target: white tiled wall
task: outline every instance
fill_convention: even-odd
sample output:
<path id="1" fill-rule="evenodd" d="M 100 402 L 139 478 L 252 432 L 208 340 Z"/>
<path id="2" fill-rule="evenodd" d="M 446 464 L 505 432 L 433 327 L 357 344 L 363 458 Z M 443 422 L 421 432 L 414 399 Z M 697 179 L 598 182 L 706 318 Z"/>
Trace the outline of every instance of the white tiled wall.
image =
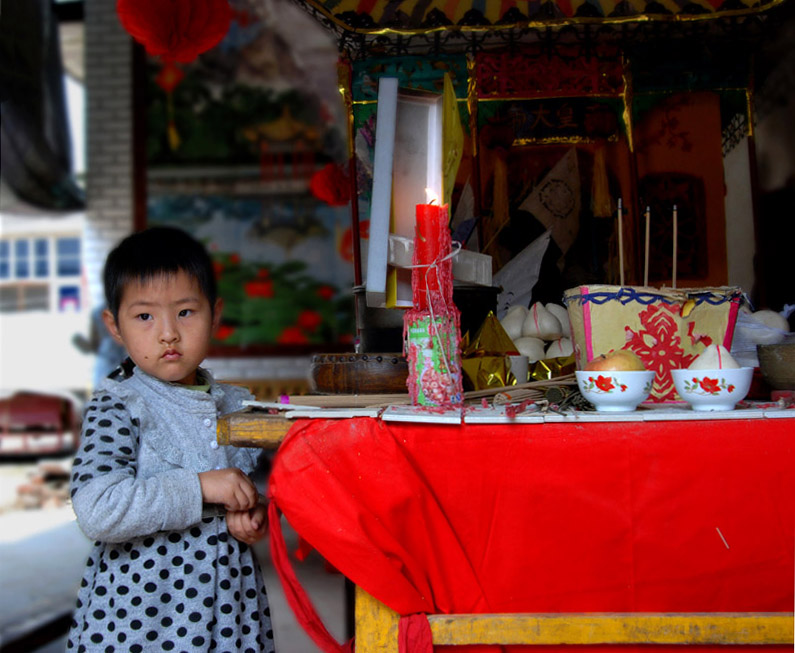
<path id="1" fill-rule="evenodd" d="M 133 230 L 132 67 L 133 42 L 121 26 L 116 13 L 116 3 L 105 0 L 85 0 L 85 42 L 87 173 L 86 183 L 88 205 L 85 234 L 85 262 L 92 302 L 102 302 L 101 273 L 106 255 L 117 241 Z"/>

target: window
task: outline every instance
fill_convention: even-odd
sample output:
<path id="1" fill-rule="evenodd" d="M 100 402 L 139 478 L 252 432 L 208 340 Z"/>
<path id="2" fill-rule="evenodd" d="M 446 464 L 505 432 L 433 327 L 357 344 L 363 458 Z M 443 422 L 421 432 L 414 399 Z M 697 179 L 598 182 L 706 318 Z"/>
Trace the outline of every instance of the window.
<path id="1" fill-rule="evenodd" d="M 69 312 L 81 309 L 82 303 L 80 278 L 82 269 L 81 252 L 81 240 L 78 236 L 64 235 L 60 236 L 41 236 L 0 238 L 0 312 L 41 311 Z"/>
<path id="2" fill-rule="evenodd" d="M 10 244 L 8 240 L 0 240 L 0 280 L 9 278 L 11 273 Z"/>
<path id="3" fill-rule="evenodd" d="M 58 301 L 59 311 L 64 312 L 76 312 L 80 310 L 80 290 L 78 286 L 62 286 L 59 290 L 59 296 Z"/>
<path id="4" fill-rule="evenodd" d="M 26 239 L 15 240 L 15 277 L 18 279 L 27 279 L 30 275 L 30 242 Z"/>
<path id="5" fill-rule="evenodd" d="M 49 288 L 47 284 L 16 284 L 14 285 L 6 285 L 0 286 L 0 312 L 12 312 L 42 310 L 49 310 Z"/>
<path id="6" fill-rule="evenodd" d="M 80 276 L 80 240 L 77 238 L 58 238 L 56 242 L 57 252 L 57 273 L 59 277 L 68 276 Z"/>
<path id="7" fill-rule="evenodd" d="M 49 276 L 49 241 L 46 239 L 40 238 L 35 240 L 34 247 L 34 273 L 36 278 L 45 278 Z"/>

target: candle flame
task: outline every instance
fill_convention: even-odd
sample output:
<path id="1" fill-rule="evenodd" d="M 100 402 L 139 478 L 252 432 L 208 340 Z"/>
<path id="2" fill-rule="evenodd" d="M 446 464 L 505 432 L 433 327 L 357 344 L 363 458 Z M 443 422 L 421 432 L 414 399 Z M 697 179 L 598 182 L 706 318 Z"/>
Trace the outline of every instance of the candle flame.
<path id="1" fill-rule="evenodd" d="M 433 189 L 427 187 L 425 188 L 426 198 L 426 204 L 439 204 L 439 197 Z"/>

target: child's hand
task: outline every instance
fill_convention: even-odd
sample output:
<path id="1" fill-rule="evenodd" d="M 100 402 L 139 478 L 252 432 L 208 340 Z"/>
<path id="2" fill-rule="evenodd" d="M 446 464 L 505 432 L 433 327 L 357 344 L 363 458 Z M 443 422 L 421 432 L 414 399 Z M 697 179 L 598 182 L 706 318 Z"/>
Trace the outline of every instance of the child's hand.
<path id="1" fill-rule="evenodd" d="M 207 503 L 223 504 L 226 509 L 232 511 L 248 510 L 254 507 L 257 503 L 259 495 L 254 484 L 249 477 L 237 468 L 227 468 L 198 473 L 201 487 L 203 501 Z"/>
<path id="2" fill-rule="evenodd" d="M 260 540 L 266 535 L 267 529 L 267 509 L 263 502 L 248 511 L 228 511 L 226 516 L 228 532 L 237 539 L 249 545 L 251 545 Z"/>

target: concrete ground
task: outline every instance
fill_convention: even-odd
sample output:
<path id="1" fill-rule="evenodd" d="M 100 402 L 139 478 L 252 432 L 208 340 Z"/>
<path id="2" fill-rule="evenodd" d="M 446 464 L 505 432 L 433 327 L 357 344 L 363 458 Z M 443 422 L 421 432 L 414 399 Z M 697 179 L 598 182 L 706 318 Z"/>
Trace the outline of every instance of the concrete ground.
<path id="1" fill-rule="evenodd" d="M 14 650 L 15 642 L 33 641 L 33 635 L 53 621 L 70 613 L 74 605 L 77 590 L 90 544 L 77 527 L 71 507 L 21 510 L 13 507 L 15 486 L 26 479 L 25 466 L 2 462 L 0 466 L 0 649 Z M 328 573 L 319 555 L 313 554 L 303 563 L 293 562 L 296 573 L 330 632 L 341 642 L 348 638 L 345 582 L 341 575 Z M 279 580 L 271 564 L 267 540 L 256 545 L 263 571 L 270 602 L 277 651 L 281 653 L 315 653 L 318 649 L 298 625 L 285 601 Z M 54 640 L 31 645 L 23 653 L 64 653 L 67 638 L 60 634 Z M 282 524 L 289 552 L 295 550 L 298 540 L 289 525 Z"/>

